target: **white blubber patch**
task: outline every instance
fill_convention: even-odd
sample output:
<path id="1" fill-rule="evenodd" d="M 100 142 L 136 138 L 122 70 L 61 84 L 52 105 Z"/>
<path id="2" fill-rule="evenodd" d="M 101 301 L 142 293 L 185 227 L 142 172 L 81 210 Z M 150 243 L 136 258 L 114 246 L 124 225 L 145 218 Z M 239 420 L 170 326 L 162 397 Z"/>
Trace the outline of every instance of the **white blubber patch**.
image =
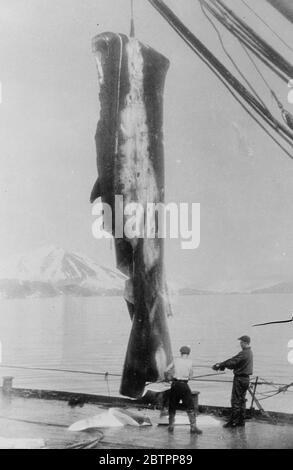
<path id="1" fill-rule="evenodd" d="M 98 82 L 99 86 L 103 85 L 104 83 L 104 75 L 102 63 L 102 57 L 101 53 L 97 51 L 95 54 L 96 66 L 97 66 L 98 78 Z"/>
<path id="2" fill-rule="evenodd" d="M 124 188 L 126 203 L 139 202 L 146 210 L 147 202 L 159 202 L 159 195 L 154 170 L 149 153 L 149 132 L 147 122 L 147 115 L 144 100 L 143 68 L 144 64 L 139 42 L 135 38 L 130 38 L 126 48 L 128 60 L 128 69 L 130 88 L 128 95 L 126 97 L 125 107 L 121 112 L 121 121 L 122 143 L 120 147 L 122 168 L 120 177 Z M 144 259 L 147 270 L 151 268 L 159 256 L 159 250 L 156 244 L 151 240 L 144 239 Z M 131 242 L 134 247 L 137 243 L 137 239 L 132 239 Z"/>
<path id="3" fill-rule="evenodd" d="M 163 379 L 164 375 L 164 371 L 166 370 L 167 366 L 167 359 L 166 354 L 163 347 L 161 345 L 157 350 L 155 354 L 155 358 L 156 364 L 160 379 Z"/>
<path id="4" fill-rule="evenodd" d="M 159 258 L 160 252 L 160 248 L 158 239 L 151 239 L 145 238 L 144 241 L 143 249 L 144 259 L 146 266 L 151 267 L 152 267 Z"/>
<path id="5" fill-rule="evenodd" d="M 126 410 L 114 408 L 111 408 L 99 414 L 78 421 L 69 426 L 68 431 L 76 432 L 83 431 L 88 429 L 101 428 L 113 428 L 127 426 L 132 426 L 136 427 L 145 426 L 150 426 L 151 424 L 150 420 L 146 417 L 140 413 L 136 412 L 130 412 Z"/>
<path id="6" fill-rule="evenodd" d="M 101 104 L 100 95 L 101 87 L 103 86 L 104 82 L 104 74 L 102 62 L 102 55 L 99 51 L 95 51 L 95 58 L 98 76 L 98 84 L 97 82 L 98 87 L 99 105 L 98 111 L 99 113 L 97 120 L 100 121 L 101 113 Z"/>

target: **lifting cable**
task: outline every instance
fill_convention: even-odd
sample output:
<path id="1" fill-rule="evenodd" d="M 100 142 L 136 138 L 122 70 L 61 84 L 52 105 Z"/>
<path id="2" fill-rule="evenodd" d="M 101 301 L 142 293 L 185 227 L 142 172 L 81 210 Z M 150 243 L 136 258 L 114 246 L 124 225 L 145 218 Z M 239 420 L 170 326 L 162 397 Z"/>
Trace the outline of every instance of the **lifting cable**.
<path id="1" fill-rule="evenodd" d="M 271 70 L 281 79 L 286 83 L 288 83 L 289 77 L 288 73 L 282 70 L 273 62 L 269 53 L 264 49 L 252 38 L 245 33 L 245 31 L 238 29 L 238 27 L 228 22 L 227 17 L 225 13 L 220 14 L 215 10 L 208 4 L 206 4 L 206 7 L 215 18 L 232 34 L 244 45 L 262 62 Z M 286 73 L 286 75 L 283 74 Z"/>
<path id="2" fill-rule="evenodd" d="M 121 374 L 105 372 L 84 371 L 68 369 L 46 368 L 29 366 L 25 366 L 7 365 L 1 364 L 0 368 L 8 369 L 31 370 L 41 371 L 60 372 L 64 372 L 82 374 L 86 374 L 102 376 L 107 383 L 110 377 L 121 377 Z M 264 392 L 259 392 L 260 395 L 265 395 L 272 392 L 276 392 L 279 393 L 288 391 L 288 387 L 293 387 L 293 382 L 289 384 L 284 384 L 271 382 L 264 378 L 258 377 L 259 380 L 257 382 L 258 385 L 269 385 L 275 389 Z M 219 372 L 217 373 L 213 373 L 195 376 L 191 377 L 191 381 L 209 382 L 220 383 L 232 383 L 228 376 L 226 380 L 217 379 L 215 380 L 211 379 L 201 380 L 206 377 L 225 375 L 225 372 Z M 199 365 L 195 364 L 193 369 L 200 368 L 210 368 L 210 366 L 203 365 Z M 252 377 L 251 384 L 255 384 L 256 377 Z M 155 383 L 164 382 L 164 380 L 160 381 Z M 109 396 L 111 391 L 108 388 Z M 148 382 L 148 384 L 154 383 L 155 382 Z"/>
<path id="3" fill-rule="evenodd" d="M 212 20 L 208 15 L 205 9 L 207 5 L 205 1 L 203 0 L 199 0 L 200 2 L 201 9 L 204 15 L 210 23 L 216 32 L 223 50 L 235 68 L 246 83 L 250 89 L 262 104 L 265 108 L 265 104 L 254 88 L 245 76 L 236 63 L 229 52 L 228 52 L 221 35 L 218 29 L 215 24 Z"/>
<path id="4" fill-rule="evenodd" d="M 270 85 L 259 68 L 249 52 L 246 47 L 249 46 L 241 41 L 240 37 L 238 37 L 239 42 L 241 46 L 247 55 L 249 59 L 258 73 L 268 89 L 271 95 L 276 102 L 281 112 L 282 117 L 284 121 L 291 130 L 293 130 L 293 115 L 285 109 L 283 105 Z M 207 7 L 211 13 L 215 16 L 214 10 L 207 5 Z M 223 24 L 223 21 L 217 15 L 217 19 Z M 204 0 L 199 0 L 201 5 L 203 1 L 206 3 Z M 230 32 L 234 35 L 234 33 L 229 27 Z M 218 33 L 220 38 L 220 42 L 221 40 L 220 33 Z M 284 80 L 283 76 L 279 77 Z M 260 58 L 258 54 L 256 55 Z M 272 70 L 275 72 L 277 70 Z M 251 51 L 251 46 L 250 49 Z"/>
<path id="5" fill-rule="evenodd" d="M 209 0 L 218 10 L 222 16 L 225 20 L 229 19 L 231 23 L 231 27 L 236 26 L 237 30 L 242 31 L 244 35 L 252 40 L 258 49 L 262 51 L 266 58 L 283 71 L 288 77 L 292 77 L 293 73 L 293 68 L 291 64 L 278 52 L 271 46 L 239 17 L 230 9 L 227 6 L 222 0 Z"/>
<path id="6" fill-rule="evenodd" d="M 284 40 L 281 37 L 263 18 L 259 15 L 256 12 L 253 8 L 249 6 L 245 0 L 241 0 L 242 3 L 260 20 L 285 46 L 292 52 L 293 52 L 293 50 L 289 44 Z"/>
<path id="7" fill-rule="evenodd" d="M 241 45 L 245 51 L 249 58 L 252 63 L 267 87 L 278 106 L 281 112 L 282 117 L 284 121 L 292 131 L 293 129 L 293 116 L 290 112 L 285 109 L 282 103 L 274 91 L 269 84 L 251 56 L 247 49 L 241 44 Z"/>
<path id="8" fill-rule="evenodd" d="M 49 368 L 35 367 L 26 366 L 22 366 L 8 365 L 2 364 L 1 363 L 0 368 L 14 369 L 25 370 L 46 371 L 44 372 L 59 372 L 74 373 L 81 374 L 94 375 L 103 376 L 104 380 L 106 380 L 107 382 L 108 376 L 118 377 L 121 377 L 121 374 L 110 373 L 106 372 L 84 371 L 68 369 Z"/>
<path id="9" fill-rule="evenodd" d="M 247 89 L 204 45 L 179 19 L 162 0 L 148 0 L 151 5 L 158 10 L 163 17 L 184 41 L 193 51 L 218 77 L 221 76 L 222 81 L 233 95 L 231 88 L 232 88 L 242 97 L 265 122 L 285 140 L 287 144 L 293 147 L 293 134 L 280 122 L 275 118 L 272 115 Z M 293 157 L 277 140 L 273 138 L 266 128 L 265 130 L 284 151 L 291 159 Z M 254 120 L 264 129 L 264 127 L 254 116 Z M 248 113 L 247 109 L 242 103 L 241 104 Z M 240 102 L 239 98 L 237 101 Z"/>

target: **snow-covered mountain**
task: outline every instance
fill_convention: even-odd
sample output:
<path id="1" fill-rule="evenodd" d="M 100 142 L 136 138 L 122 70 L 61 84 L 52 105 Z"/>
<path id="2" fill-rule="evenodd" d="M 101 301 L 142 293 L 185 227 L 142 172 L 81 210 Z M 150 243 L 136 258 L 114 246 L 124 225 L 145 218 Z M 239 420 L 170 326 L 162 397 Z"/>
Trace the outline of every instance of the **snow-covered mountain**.
<path id="1" fill-rule="evenodd" d="M 293 292 L 293 282 L 281 282 L 265 287 L 256 289 L 251 293 L 256 294 L 292 294 Z"/>
<path id="2" fill-rule="evenodd" d="M 25 255 L 11 259 L 7 262 L 0 265 L 0 296 L 6 298 L 39 297 L 63 295 L 77 295 L 81 296 L 100 295 L 116 295 L 122 293 L 124 286 L 125 276 L 117 270 L 108 268 L 100 265 L 91 259 L 79 253 L 68 252 L 60 248 L 53 246 L 46 246 Z"/>

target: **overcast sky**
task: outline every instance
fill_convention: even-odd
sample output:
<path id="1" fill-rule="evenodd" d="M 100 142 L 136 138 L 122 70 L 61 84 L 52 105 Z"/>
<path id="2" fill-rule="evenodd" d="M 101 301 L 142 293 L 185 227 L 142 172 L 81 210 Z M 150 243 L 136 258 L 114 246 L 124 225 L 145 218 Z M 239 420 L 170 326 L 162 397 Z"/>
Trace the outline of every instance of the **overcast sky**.
<path id="1" fill-rule="evenodd" d="M 92 237 L 91 226 L 93 221 L 89 195 L 96 176 L 96 159 L 94 139 L 98 113 L 98 95 L 96 67 L 91 51 L 91 38 L 102 31 L 129 33 L 130 0 L 1 0 L 0 57 L 0 80 L 2 84 L 2 103 L 0 107 L 1 148 L 0 153 L 0 259 L 36 248 L 43 244 L 54 244 L 89 255 L 102 264 L 114 266 L 114 252 L 109 241 L 97 241 Z M 166 260 L 168 277 L 199 286 L 216 288 L 232 285 L 251 285 L 293 278 L 293 164 L 244 112 L 210 71 L 191 51 L 146 0 L 135 0 L 136 37 L 168 57 L 171 63 L 166 79 L 164 121 L 167 201 L 201 203 L 201 244 L 196 250 L 181 250 L 179 241 L 166 242 Z M 190 28 L 232 71 L 236 73 L 222 50 L 215 32 L 202 14 L 197 0 L 166 0 L 168 4 Z M 268 91 L 236 41 L 223 31 L 223 38 L 229 51 L 272 110 L 277 111 Z M 292 25 L 264 0 L 246 0 L 287 42 L 292 43 Z M 226 1 L 293 63 L 293 54 L 238 0 Z M 288 88 L 262 68 L 267 78 L 286 105 Z"/>

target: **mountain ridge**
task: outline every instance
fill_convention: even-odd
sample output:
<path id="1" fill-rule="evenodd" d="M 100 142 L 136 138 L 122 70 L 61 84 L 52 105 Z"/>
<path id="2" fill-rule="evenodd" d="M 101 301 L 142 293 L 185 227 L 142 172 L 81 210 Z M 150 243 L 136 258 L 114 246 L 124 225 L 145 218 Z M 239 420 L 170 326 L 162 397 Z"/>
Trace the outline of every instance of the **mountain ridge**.
<path id="1" fill-rule="evenodd" d="M 28 254 L 14 257 L 0 267 L 0 298 L 51 297 L 65 295 L 85 296 L 104 295 L 122 295 L 126 277 L 117 270 L 100 265 L 86 256 L 79 253 L 66 251 L 61 248 L 53 246 L 47 246 L 35 250 Z"/>

